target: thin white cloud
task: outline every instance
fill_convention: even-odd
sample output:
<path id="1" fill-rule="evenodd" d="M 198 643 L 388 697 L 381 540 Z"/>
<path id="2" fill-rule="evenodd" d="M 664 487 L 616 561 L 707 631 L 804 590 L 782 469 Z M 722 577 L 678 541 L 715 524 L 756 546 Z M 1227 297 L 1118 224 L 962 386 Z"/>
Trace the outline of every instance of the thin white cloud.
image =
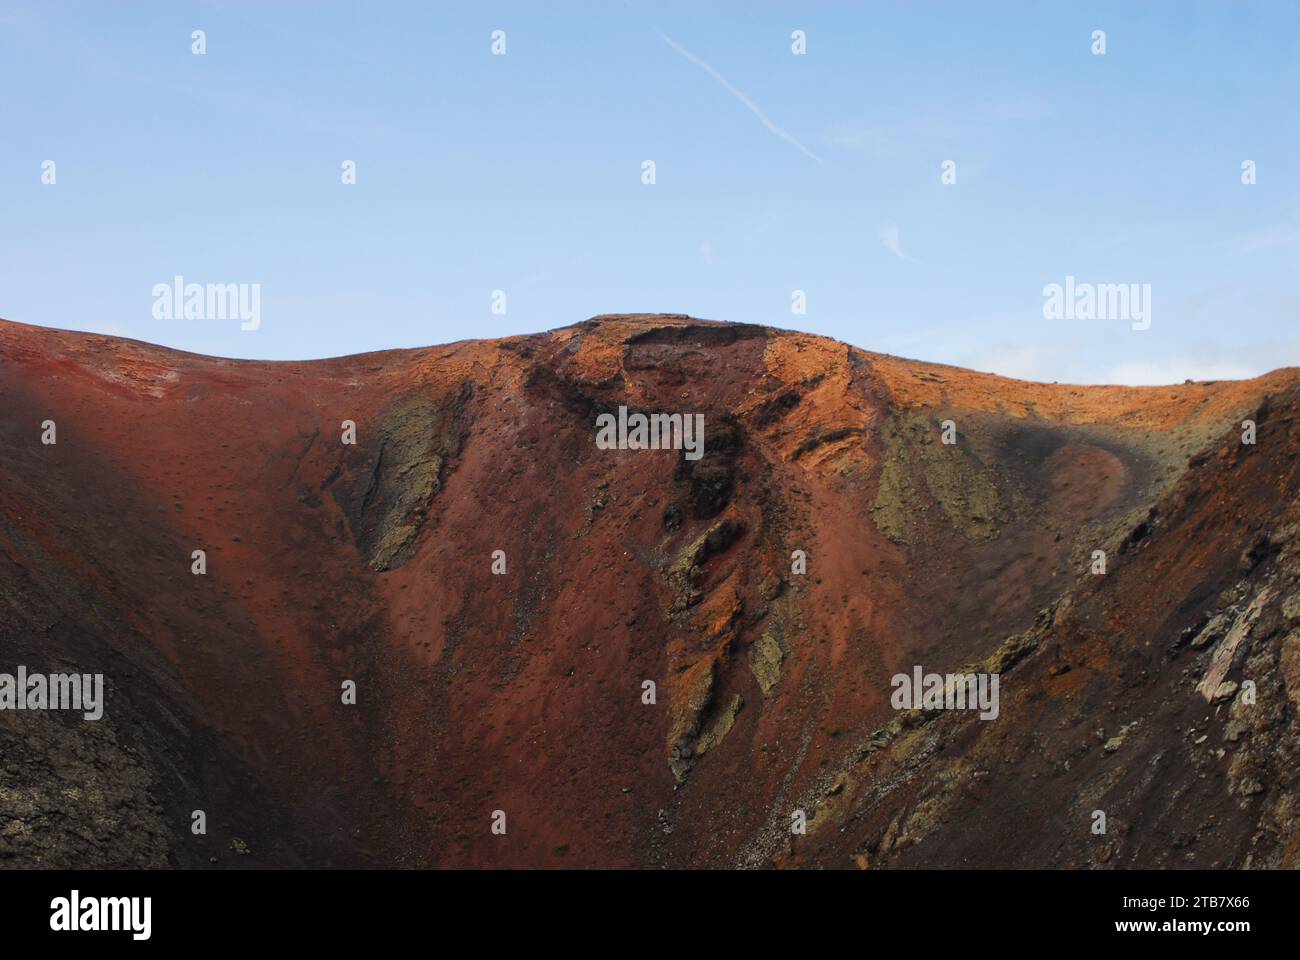
<path id="1" fill-rule="evenodd" d="M 886 249 L 901 259 L 910 261 L 911 257 L 904 253 L 901 247 L 898 225 L 892 224 L 884 224 L 879 227 L 879 238 Z"/>
<path id="2" fill-rule="evenodd" d="M 1014 345 L 1006 342 L 1000 342 L 994 345 L 977 347 L 962 357 L 958 365 L 1016 379 L 1040 382 L 1060 381 L 1072 355 L 1071 345 L 1063 342 L 1037 342 Z"/>
<path id="3" fill-rule="evenodd" d="M 752 100 L 734 86 L 709 64 L 691 53 L 662 32 L 656 31 L 662 40 L 678 53 L 705 71 L 720 83 L 752 113 L 758 118 L 765 128 L 775 135 L 791 144 L 807 156 L 817 162 L 822 163 L 822 159 L 789 133 L 774 124 Z"/>
<path id="4" fill-rule="evenodd" d="M 1114 365 L 1107 369 L 1102 382 L 1137 386 L 1178 384 L 1188 379 L 1199 381 L 1247 379 L 1257 374 L 1248 367 L 1237 363 L 1222 361 L 1203 361 L 1192 358 L 1178 357 L 1159 361 L 1127 361 Z"/>
<path id="5" fill-rule="evenodd" d="M 1234 253 L 1238 256 L 1245 256 L 1264 250 L 1293 246 L 1300 243 L 1300 227 L 1290 226 L 1282 226 L 1236 238 Z"/>

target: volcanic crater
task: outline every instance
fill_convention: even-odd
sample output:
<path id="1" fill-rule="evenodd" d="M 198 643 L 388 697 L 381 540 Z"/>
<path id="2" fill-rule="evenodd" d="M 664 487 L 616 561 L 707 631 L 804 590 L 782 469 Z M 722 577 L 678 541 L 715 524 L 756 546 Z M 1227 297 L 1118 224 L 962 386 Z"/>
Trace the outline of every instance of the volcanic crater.
<path id="1" fill-rule="evenodd" d="M 1300 702 L 1300 370 L 1281 370 L 1253 380 L 1139 388 L 1031 383 L 864 351 L 810 334 L 664 314 L 607 315 L 541 334 L 304 362 L 240 361 L 197 356 L 128 340 L 0 322 L 0 669 L 104 674 L 104 717 L 0 709 L 0 863 L 13 867 L 387 866 L 392 867 L 1300 867 L 1297 707 Z M 890 678 L 918 667 L 999 673 L 1002 702 L 996 721 L 966 712 L 892 709 Z M 619 408 L 704 415 L 704 452 L 597 449 L 594 420 Z"/>

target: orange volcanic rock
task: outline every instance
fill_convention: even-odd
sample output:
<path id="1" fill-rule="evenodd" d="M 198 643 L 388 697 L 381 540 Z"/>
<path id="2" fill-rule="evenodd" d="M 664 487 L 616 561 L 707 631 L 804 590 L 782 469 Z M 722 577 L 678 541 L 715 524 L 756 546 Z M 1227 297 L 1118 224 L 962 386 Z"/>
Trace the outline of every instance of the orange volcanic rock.
<path id="1" fill-rule="evenodd" d="M 220 360 L 112 338 L 0 324 L 0 669 L 104 674 L 105 716 L 0 711 L 0 860 L 19 865 L 780 866 L 1294 865 L 1300 841 L 1294 773 L 1298 633 L 1297 370 L 1246 381 L 1145 388 L 1042 385 L 874 354 L 808 334 L 659 315 L 600 317 L 550 333 L 299 363 Z M 998 719 L 955 710 L 894 710 L 890 678 L 920 668 L 945 675 L 968 668 L 1001 675 Z M 597 447 L 596 418 L 619 410 L 704 415 L 704 454 Z M 1245 418 L 1257 421 L 1257 443 L 1240 442 Z"/>

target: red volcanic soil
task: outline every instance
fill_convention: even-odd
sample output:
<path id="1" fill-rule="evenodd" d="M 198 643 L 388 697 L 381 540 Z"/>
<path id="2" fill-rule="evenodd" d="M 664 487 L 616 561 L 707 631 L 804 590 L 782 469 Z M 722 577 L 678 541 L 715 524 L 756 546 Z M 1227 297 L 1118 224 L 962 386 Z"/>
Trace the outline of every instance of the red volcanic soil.
<path id="1" fill-rule="evenodd" d="M 105 717 L 0 710 L 0 864 L 15 866 L 361 865 L 471 867 L 1294 865 L 1300 862 L 1294 753 L 1300 674 L 1296 461 L 1300 371 L 1283 370 L 1255 380 L 1139 389 L 1036 384 L 874 354 L 811 335 L 664 315 L 605 316 L 544 334 L 298 363 L 222 361 L 118 339 L 0 323 L 0 671 L 104 673 Z M 1001 675 L 998 719 L 957 711 L 894 710 L 893 674 L 955 671 L 968 664 Z M 595 417 L 618 410 L 704 414 L 705 455 L 597 448 Z M 1257 421 L 1257 444 L 1240 442 L 1244 418 Z M 194 550 L 206 551 L 206 574 L 191 572 Z M 45 420 L 56 423 L 57 443 L 41 443 Z M 1092 574 L 1095 550 L 1106 551 L 1106 573 Z M 790 831 L 796 809 L 807 817 L 807 833 Z"/>

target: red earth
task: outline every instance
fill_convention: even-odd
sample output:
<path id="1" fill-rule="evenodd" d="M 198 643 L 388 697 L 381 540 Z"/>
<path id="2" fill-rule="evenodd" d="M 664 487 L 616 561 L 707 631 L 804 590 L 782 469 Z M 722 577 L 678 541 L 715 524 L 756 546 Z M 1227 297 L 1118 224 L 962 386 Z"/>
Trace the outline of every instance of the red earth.
<path id="1" fill-rule="evenodd" d="M 105 674 L 104 719 L 0 710 L 0 866 L 182 866 L 247 865 L 502 867 L 1300 866 L 1295 733 L 1300 667 L 1296 476 L 1300 370 L 1280 370 L 1255 380 L 1141 388 L 1036 384 L 862 351 L 815 335 L 670 315 L 603 316 L 549 333 L 307 362 L 236 361 L 191 355 L 133 341 L 0 323 L 0 669 Z M 1000 716 L 893 708 L 891 677 L 977 665 L 1001 676 Z M 675 450 L 599 450 L 595 417 L 618 409 L 704 415 L 704 456 L 691 461 Z M 1241 442 L 1244 419 L 1256 423 L 1256 443 Z M 194 550 L 206 551 L 206 573 L 192 573 Z"/>

